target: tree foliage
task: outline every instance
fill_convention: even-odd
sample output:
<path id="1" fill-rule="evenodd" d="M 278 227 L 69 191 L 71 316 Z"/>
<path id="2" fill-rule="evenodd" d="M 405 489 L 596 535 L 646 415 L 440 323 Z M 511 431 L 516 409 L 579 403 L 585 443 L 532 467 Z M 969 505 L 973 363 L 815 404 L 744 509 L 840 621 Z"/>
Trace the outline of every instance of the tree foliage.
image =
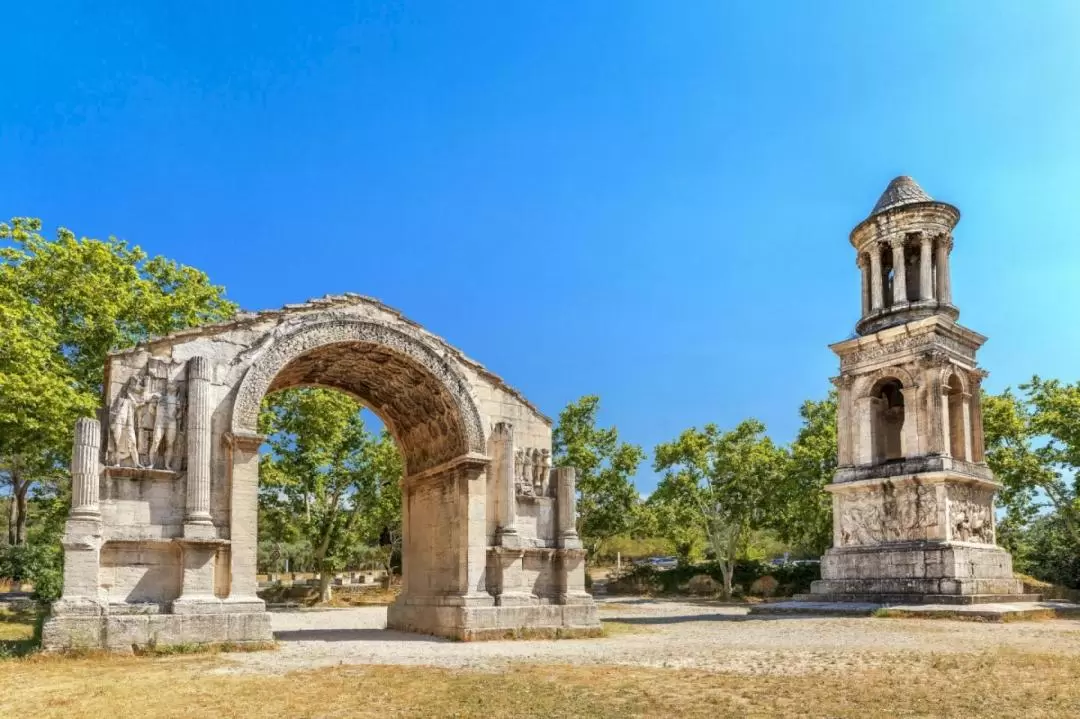
<path id="1" fill-rule="evenodd" d="M 1064 581 L 1074 586 L 1080 585 L 1080 576 L 1064 577 L 1060 568 L 1069 564 L 1053 557 L 1080 553 L 1080 495 L 1078 491 L 1077 473 L 1080 469 L 1080 383 L 1069 384 L 1034 376 L 1030 381 L 1019 386 L 1019 394 L 1009 388 L 1000 394 L 983 396 L 983 415 L 987 462 L 1003 488 L 998 499 L 1007 510 L 1007 517 L 998 528 L 1002 543 L 1021 558 L 1028 557 L 1028 570 L 1037 577 L 1051 581 Z"/>
<path id="2" fill-rule="evenodd" d="M 824 487 L 832 482 L 837 464 L 836 394 L 833 390 L 825 400 L 806 400 L 799 409 L 803 423 L 789 449 L 789 459 L 784 470 L 784 479 L 776 489 L 781 495 L 772 515 L 772 528 L 785 540 L 812 554 L 821 554 L 832 545 L 832 503 Z"/>
<path id="3" fill-rule="evenodd" d="M 260 472 L 260 533 L 264 539 L 275 539 L 283 543 L 301 540 L 310 545 L 312 560 L 321 579 L 320 600 L 329 601 L 331 575 L 345 567 L 355 546 L 376 543 L 384 536 L 400 537 L 401 498 L 399 484 L 404 469 L 399 451 L 386 430 L 377 439 L 368 432 L 361 416 L 361 407 L 350 396 L 331 390 L 305 388 L 278 392 L 266 398 L 260 418 L 260 431 L 268 436 L 269 452 L 262 454 Z"/>
<path id="4" fill-rule="evenodd" d="M 722 431 L 714 424 L 686 430 L 674 441 L 658 445 L 655 450 L 654 469 L 664 474 L 657 491 L 677 507 L 686 509 L 685 518 L 692 518 L 707 540 L 722 568 L 725 596 L 730 598 L 736 559 L 745 554 L 753 531 L 769 526 L 778 496 L 775 488 L 782 481 L 786 460 L 785 452 L 766 436 L 764 424 L 749 418 L 730 431 Z"/>
<path id="5" fill-rule="evenodd" d="M 586 548 L 595 553 L 604 540 L 629 531 L 633 526 L 640 501 L 640 497 L 631 479 L 646 456 L 640 446 L 620 442 L 616 427 L 600 428 L 596 426 L 600 399 L 594 395 L 589 395 L 569 404 L 560 414 L 558 424 L 553 434 L 554 465 L 576 467 L 578 531 Z"/>
<path id="6" fill-rule="evenodd" d="M 51 487 L 65 481 L 74 419 L 92 414 L 100 402 L 105 356 L 109 351 L 129 346 L 149 337 L 224 318 L 235 312 L 235 305 L 224 298 L 222 288 L 211 284 L 204 273 L 162 257 L 150 257 L 141 249 L 111 237 L 106 240 L 78 238 L 70 231 L 61 227 L 54 238 L 43 237 L 39 219 L 19 218 L 0 224 L 0 335 L 5 339 L 0 345 L 0 479 L 12 497 L 8 539 L 13 543 L 26 542 L 27 501 L 35 486 Z"/>

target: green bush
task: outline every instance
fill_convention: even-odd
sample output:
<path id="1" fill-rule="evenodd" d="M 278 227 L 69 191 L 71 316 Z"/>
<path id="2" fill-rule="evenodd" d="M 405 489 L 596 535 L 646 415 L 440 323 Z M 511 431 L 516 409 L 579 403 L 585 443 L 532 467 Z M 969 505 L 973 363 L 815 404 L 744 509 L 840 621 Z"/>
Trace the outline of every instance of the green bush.
<path id="1" fill-rule="evenodd" d="M 6 545 L 0 549 L 0 577 L 16 582 L 28 582 L 34 584 L 34 597 L 44 601 L 52 601 L 59 598 L 62 592 L 63 581 L 62 576 L 62 552 L 59 544 L 28 544 L 24 545 Z"/>
<path id="2" fill-rule="evenodd" d="M 681 565 L 669 570 L 659 570 L 649 565 L 636 566 L 613 586 L 609 586 L 609 590 L 620 591 L 644 592 L 660 594 L 677 594 L 695 575 L 706 574 L 722 585 L 723 577 L 720 564 L 714 561 L 688 565 Z M 754 560 L 740 560 L 736 564 L 732 582 L 733 594 L 738 595 L 744 594 L 755 580 L 766 575 L 774 577 L 779 583 L 777 595 L 788 596 L 809 591 L 810 583 L 820 578 L 820 564 L 774 566 L 765 562 Z"/>

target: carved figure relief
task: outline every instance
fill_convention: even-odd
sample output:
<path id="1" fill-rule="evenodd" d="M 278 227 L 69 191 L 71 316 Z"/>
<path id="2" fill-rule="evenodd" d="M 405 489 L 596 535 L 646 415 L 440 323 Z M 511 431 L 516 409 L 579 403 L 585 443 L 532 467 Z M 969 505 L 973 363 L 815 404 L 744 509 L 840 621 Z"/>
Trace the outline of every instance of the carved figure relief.
<path id="1" fill-rule="evenodd" d="M 550 451 L 545 448 L 517 448 L 515 452 L 515 481 L 516 493 L 520 496 L 550 496 L 552 487 L 549 480 L 552 466 Z"/>
<path id="2" fill-rule="evenodd" d="M 109 463 L 115 466 L 151 469 L 181 470 L 184 459 L 181 438 L 184 416 L 183 383 L 168 380 L 170 365 L 152 360 L 141 373 L 130 377 L 110 407 L 109 426 Z"/>
<path id="3" fill-rule="evenodd" d="M 926 529 L 936 525 L 938 506 L 935 487 L 931 486 L 910 486 L 897 489 L 887 484 L 882 487 L 843 496 L 840 502 L 840 530 L 842 546 L 860 546 L 880 544 L 885 542 L 919 540 L 926 538 Z"/>
<path id="4" fill-rule="evenodd" d="M 991 544 L 995 543 L 993 517 L 993 493 L 987 490 L 963 486 L 954 486 L 949 489 L 949 500 L 951 538 L 955 540 Z"/>

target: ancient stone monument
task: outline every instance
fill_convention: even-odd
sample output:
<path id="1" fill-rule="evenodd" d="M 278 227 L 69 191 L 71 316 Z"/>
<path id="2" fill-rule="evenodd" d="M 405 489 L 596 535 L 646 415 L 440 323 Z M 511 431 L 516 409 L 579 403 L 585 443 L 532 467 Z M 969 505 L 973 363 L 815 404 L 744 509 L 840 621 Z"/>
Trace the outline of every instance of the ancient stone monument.
<path id="1" fill-rule="evenodd" d="M 994 499 L 998 486 L 985 462 L 979 385 L 987 374 L 977 366 L 975 354 L 986 338 L 956 323 L 959 313 L 952 301 L 949 262 L 959 211 L 951 205 L 933 200 L 909 177 L 896 177 L 868 216 L 850 234 L 862 275 L 862 311 L 854 338 L 830 346 L 840 359 L 840 375 L 833 381 L 838 389 L 838 467 L 832 485 L 834 544 L 822 559 L 822 576 L 804 600 L 924 603 L 969 603 L 1021 599 L 1022 584 L 1013 577 L 1011 556 L 995 543 Z"/>
<path id="2" fill-rule="evenodd" d="M 130 649 L 133 645 L 265 641 L 271 639 L 270 618 L 256 592 L 258 450 L 263 438 L 255 431 L 260 403 L 266 393 L 298 386 L 321 386 L 348 392 L 376 412 L 394 436 L 404 458 L 402 592 L 387 614 L 389 627 L 465 639 L 499 636 L 521 629 L 594 633 L 599 627 L 595 605 L 584 589 L 584 553 L 575 529 L 575 470 L 551 467 L 551 421 L 497 376 L 391 308 L 369 298 L 347 294 L 272 311 L 243 314 L 226 323 L 179 332 L 108 356 L 101 416 L 77 422 L 72 463 L 73 501 L 64 539 L 64 589 L 43 629 L 46 648 L 91 647 Z"/>

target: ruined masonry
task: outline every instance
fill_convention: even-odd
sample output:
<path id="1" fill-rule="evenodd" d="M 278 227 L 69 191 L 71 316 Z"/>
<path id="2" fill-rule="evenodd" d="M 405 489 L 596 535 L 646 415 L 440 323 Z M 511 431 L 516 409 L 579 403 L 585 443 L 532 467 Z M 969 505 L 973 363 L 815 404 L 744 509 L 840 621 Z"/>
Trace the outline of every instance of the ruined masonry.
<path id="1" fill-rule="evenodd" d="M 298 386 L 322 386 L 350 393 L 379 415 L 394 436 L 404 458 L 402 592 L 388 613 L 388 627 L 463 639 L 484 638 L 522 629 L 590 634 L 600 631 L 595 605 L 584 589 L 584 553 L 575 529 L 575 470 L 551 467 L 551 421 L 502 380 L 393 309 L 369 298 L 348 294 L 236 317 L 230 322 L 176 333 L 108 356 L 100 417 L 77 421 L 72 461 L 73 501 L 64 539 L 64 589 L 43 629 L 45 648 L 100 647 L 129 651 L 133 646 L 185 643 L 262 642 L 272 639 L 269 616 L 256 593 L 258 450 L 263 439 L 255 429 L 261 401 L 267 393 Z"/>
<path id="2" fill-rule="evenodd" d="M 959 313 L 952 301 L 949 261 L 959 211 L 951 205 L 933 200 L 909 177 L 896 177 L 868 216 L 850 234 L 862 277 L 862 310 L 854 338 L 830 346 L 840 359 L 840 375 L 833 380 L 838 390 L 838 468 L 829 490 L 833 503 L 833 546 L 822 559 L 822 579 L 813 584 L 808 600 L 957 604 L 1038 599 L 1035 595 L 1022 596 L 1022 583 L 1013 577 L 1011 555 L 996 545 L 994 499 L 998 486 L 985 462 L 979 386 L 987 373 L 977 367 L 975 354 L 986 338 L 956 323 Z"/>

